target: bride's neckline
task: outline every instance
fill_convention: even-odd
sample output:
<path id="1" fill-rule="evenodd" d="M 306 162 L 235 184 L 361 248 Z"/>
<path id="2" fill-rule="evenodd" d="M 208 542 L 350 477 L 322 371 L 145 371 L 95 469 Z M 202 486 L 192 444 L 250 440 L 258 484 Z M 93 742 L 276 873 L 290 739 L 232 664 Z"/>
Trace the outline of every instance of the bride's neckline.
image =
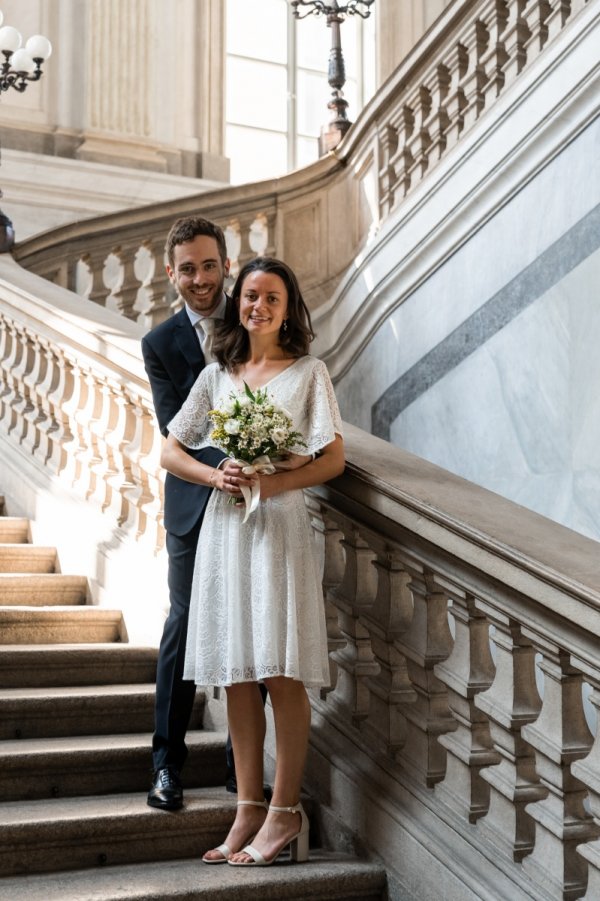
<path id="1" fill-rule="evenodd" d="M 305 357 L 299 357 L 294 359 L 284 368 L 274 375 L 264 383 L 260 385 L 253 384 L 249 386 L 252 391 L 264 389 L 302 360 Z M 229 370 L 227 370 L 227 375 L 231 383 L 237 391 L 244 391 L 244 379 L 240 385 L 234 379 Z"/>

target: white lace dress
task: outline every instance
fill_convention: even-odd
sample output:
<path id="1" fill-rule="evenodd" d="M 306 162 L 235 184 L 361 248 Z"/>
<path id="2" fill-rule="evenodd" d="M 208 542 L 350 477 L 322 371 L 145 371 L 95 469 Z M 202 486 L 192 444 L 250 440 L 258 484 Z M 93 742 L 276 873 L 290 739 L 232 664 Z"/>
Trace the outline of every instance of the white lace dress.
<path id="1" fill-rule="evenodd" d="M 260 502 L 245 524 L 242 510 L 228 503 L 226 494 L 214 490 L 209 501 L 199 537 L 191 596 L 184 676 L 200 685 L 226 685 L 284 675 L 301 681 L 308 686 L 329 685 L 329 673 L 323 595 L 312 530 L 302 491 L 294 490 Z M 341 434 L 341 420 L 333 388 L 324 362 L 305 355 L 265 385 L 271 398 L 289 411 L 307 446 L 294 448 L 299 453 L 315 453 Z M 207 411 L 222 406 L 237 389 L 229 375 L 213 363 L 202 371 L 180 412 L 169 425 L 169 431 L 185 446 L 196 449 L 209 445 L 212 427 Z"/>

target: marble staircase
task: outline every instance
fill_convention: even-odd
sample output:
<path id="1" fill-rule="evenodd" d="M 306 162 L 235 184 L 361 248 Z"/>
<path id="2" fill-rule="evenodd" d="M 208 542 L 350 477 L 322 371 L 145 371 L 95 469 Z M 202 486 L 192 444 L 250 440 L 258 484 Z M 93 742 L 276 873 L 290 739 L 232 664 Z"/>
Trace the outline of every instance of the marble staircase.
<path id="1" fill-rule="evenodd" d="M 176 814 L 149 809 L 144 800 L 149 780 L 156 649 L 127 645 L 120 612 L 88 605 L 86 577 L 61 575 L 56 550 L 32 545 L 28 520 L 1 515 L 0 509 L 0 898 L 15 901 L 103 901 L 182 898 L 347 899 L 374 901 L 383 897 L 386 876 L 382 867 L 329 851 L 313 850 L 308 866 L 282 864 L 268 869 L 238 871 L 227 867 L 205 867 L 199 859 L 204 850 L 221 842 L 235 813 L 235 797 L 224 791 L 224 734 L 202 729 L 206 698 L 199 691 L 189 735 L 190 756 L 186 767 L 186 805 Z"/>

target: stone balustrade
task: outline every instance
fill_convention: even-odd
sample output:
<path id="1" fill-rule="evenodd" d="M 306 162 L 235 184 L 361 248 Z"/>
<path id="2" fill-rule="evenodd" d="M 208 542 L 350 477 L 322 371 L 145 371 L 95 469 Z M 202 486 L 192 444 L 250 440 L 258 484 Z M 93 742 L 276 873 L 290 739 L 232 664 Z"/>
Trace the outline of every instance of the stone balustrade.
<path id="1" fill-rule="evenodd" d="M 359 252 L 390 215 L 519 78 L 587 5 L 591 7 L 598 0 L 466 0 L 451 4 L 368 105 L 337 151 L 310 167 L 276 180 L 225 189 L 69 225 L 19 243 L 14 254 L 23 266 L 102 305 L 108 305 L 148 329 L 171 314 L 173 300 L 162 265 L 165 235 L 176 216 L 200 212 L 225 228 L 233 276 L 250 256 L 271 252 L 285 259 L 297 272 L 311 308 L 316 309 L 327 300 Z"/>
<path id="2" fill-rule="evenodd" d="M 348 426 L 348 466 L 344 477 L 310 492 L 309 507 L 325 551 L 325 583 L 332 641 L 332 688 L 314 703 L 324 721 L 345 735 L 353 753 L 369 757 L 369 768 L 381 767 L 418 796 L 450 829 L 494 863 L 514 885 L 510 895 L 489 891 L 488 898 L 596 899 L 599 883 L 600 816 L 597 801 L 599 777 L 597 725 L 600 609 L 600 571 L 597 565 L 597 544 Z M 468 855 L 457 850 L 461 868 L 469 868 Z M 584 704 L 584 694 L 592 687 L 592 705 Z"/>
<path id="3" fill-rule="evenodd" d="M 348 425 L 346 435 L 348 467 L 343 477 L 306 494 L 324 564 L 323 574 L 331 660 L 331 687 L 312 699 L 326 742 L 342 734 L 348 760 L 366 759 L 371 782 L 375 771 L 408 790 L 427 814 L 449 840 L 462 843 L 458 857 L 465 886 L 481 869 L 492 882 L 500 873 L 513 898 L 597 898 L 600 881 L 600 745 L 595 716 L 585 718 L 583 692 L 592 690 L 590 711 L 600 706 L 600 573 L 597 563 L 597 544 Z M 10 469 L 21 474 L 17 492 L 61 488 L 93 509 L 126 555 L 126 538 L 142 547 L 148 560 L 162 548 L 162 474 L 159 464 L 160 438 L 141 361 L 135 326 L 94 306 L 87 320 L 78 313 L 78 300 L 53 284 L 42 301 L 33 292 L 45 284 L 6 256 L 0 263 L 0 434 L 4 480 Z M 336 766 L 333 745 L 320 753 Z M 383 854 L 392 874 L 397 861 Z M 348 821 L 358 834 L 365 825 Z M 369 794 L 361 781 L 355 790 Z"/>

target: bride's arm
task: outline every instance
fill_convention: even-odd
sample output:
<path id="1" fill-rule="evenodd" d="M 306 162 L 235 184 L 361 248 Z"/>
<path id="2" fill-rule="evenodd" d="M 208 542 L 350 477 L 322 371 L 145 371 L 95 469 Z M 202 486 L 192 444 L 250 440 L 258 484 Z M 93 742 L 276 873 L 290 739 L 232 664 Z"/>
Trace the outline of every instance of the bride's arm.
<path id="1" fill-rule="evenodd" d="M 240 485 L 251 485 L 253 480 L 245 477 L 233 461 L 226 460 L 222 467 L 217 468 L 203 463 L 188 454 L 184 445 L 177 440 L 173 435 L 169 434 L 163 445 L 160 462 L 162 467 L 174 475 L 188 482 L 211 486 L 237 497 L 241 497 Z M 235 480 L 231 477 L 235 474 Z"/>
<path id="2" fill-rule="evenodd" d="M 341 435 L 336 435 L 334 441 L 322 448 L 317 457 L 313 461 L 292 470 L 277 472 L 271 475 L 259 475 L 261 499 L 266 499 L 287 491 L 306 488 L 321 484 L 339 475 L 343 472 L 345 464 L 343 441 Z"/>

